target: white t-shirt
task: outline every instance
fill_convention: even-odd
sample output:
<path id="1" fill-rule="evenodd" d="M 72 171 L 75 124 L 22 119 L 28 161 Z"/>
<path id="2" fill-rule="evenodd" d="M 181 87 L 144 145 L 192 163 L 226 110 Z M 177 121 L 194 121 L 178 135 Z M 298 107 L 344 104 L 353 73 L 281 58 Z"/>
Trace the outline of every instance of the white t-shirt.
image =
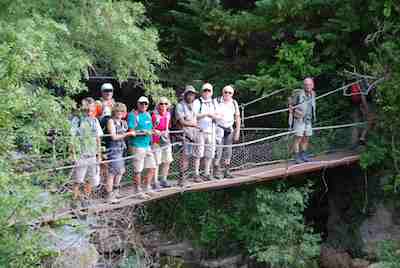
<path id="1" fill-rule="evenodd" d="M 235 115 L 239 115 L 240 113 L 238 105 L 236 101 L 232 99 L 232 101 L 228 103 L 225 103 L 222 98 L 218 98 L 218 111 L 222 116 L 222 118 L 217 121 L 217 124 L 223 127 L 228 128 L 232 127 L 235 122 Z"/>
<path id="2" fill-rule="evenodd" d="M 195 111 L 197 115 L 200 115 L 204 113 L 214 113 L 218 112 L 218 104 L 216 100 L 212 99 L 204 100 L 201 96 L 200 99 L 196 99 L 193 104 L 193 110 Z M 212 133 L 213 129 L 213 125 L 212 118 L 207 116 L 208 117 L 204 117 L 197 121 L 200 128 L 203 132 L 210 133 Z"/>

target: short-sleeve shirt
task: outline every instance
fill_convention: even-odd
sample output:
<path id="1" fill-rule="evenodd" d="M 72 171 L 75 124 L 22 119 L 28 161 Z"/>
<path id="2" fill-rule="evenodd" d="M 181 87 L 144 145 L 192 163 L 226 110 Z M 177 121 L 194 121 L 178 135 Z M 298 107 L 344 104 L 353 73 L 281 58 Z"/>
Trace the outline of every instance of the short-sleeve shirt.
<path id="1" fill-rule="evenodd" d="M 71 135 L 79 140 L 76 142 L 78 146 L 76 152 L 81 155 L 95 156 L 97 152 L 97 138 L 103 135 L 103 132 L 100 126 L 98 119 L 93 117 L 87 116 L 76 117 L 72 118 L 71 123 L 72 127 L 71 128 Z"/>
<path id="2" fill-rule="evenodd" d="M 304 116 L 304 121 L 307 123 L 311 123 L 313 118 L 313 108 L 312 99 L 312 95 L 305 95 L 304 97 L 304 101 L 306 105 L 305 106 L 306 108 Z"/>
<path id="3" fill-rule="evenodd" d="M 182 101 L 176 105 L 175 115 L 178 121 L 179 120 L 183 120 L 195 123 L 197 122 L 196 115 L 196 113 L 193 108 L 193 103 L 192 106 L 191 106 L 184 101 Z M 196 130 L 195 128 L 191 127 L 183 127 L 186 136 L 193 138 L 195 136 Z"/>
<path id="4" fill-rule="evenodd" d="M 128 129 L 131 129 L 137 131 L 151 131 L 153 128 L 152 119 L 149 113 L 147 112 L 130 112 L 128 116 Z M 129 140 L 129 145 L 139 148 L 147 148 L 151 146 L 151 136 L 147 135 L 137 135 L 139 136 L 130 137 Z"/>
<path id="5" fill-rule="evenodd" d="M 169 112 L 166 112 L 166 113 L 162 115 L 157 112 L 154 112 L 152 115 L 152 122 L 154 129 L 158 130 L 163 132 L 169 129 L 170 125 L 170 117 L 171 117 Z M 160 135 L 154 135 L 153 134 L 152 139 L 153 144 L 160 144 L 160 139 L 161 139 Z"/>
<path id="6" fill-rule="evenodd" d="M 227 128 L 231 128 L 235 122 L 235 116 L 239 115 L 240 113 L 238 105 L 236 101 L 237 100 L 232 100 L 231 102 L 227 103 L 224 102 L 222 98 L 218 99 L 218 112 L 222 115 L 221 119 L 217 120 L 217 124 L 223 127 Z"/>
<path id="7" fill-rule="evenodd" d="M 218 110 L 218 104 L 216 100 L 214 99 L 204 100 L 201 96 L 200 98 L 195 100 L 193 104 L 193 110 L 197 113 L 195 114 L 210 113 L 216 113 Z M 199 119 L 198 123 L 201 130 L 207 133 L 211 133 L 213 130 L 213 122 L 212 118 L 208 117 L 204 117 L 200 119 Z"/>

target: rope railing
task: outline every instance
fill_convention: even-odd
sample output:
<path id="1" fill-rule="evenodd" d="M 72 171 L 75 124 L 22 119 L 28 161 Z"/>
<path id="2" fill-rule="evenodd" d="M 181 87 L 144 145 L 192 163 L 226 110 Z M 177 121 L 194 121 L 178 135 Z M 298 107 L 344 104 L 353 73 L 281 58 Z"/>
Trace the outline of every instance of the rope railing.
<path id="1" fill-rule="evenodd" d="M 190 142 L 176 142 L 171 144 L 164 147 L 157 148 L 156 150 L 161 150 L 165 148 L 170 146 L 175 147 L 180 146 L 184 144 L 196 146 L 201 146 L 219 148 L 226 148 L 230 147 L 235 148 L 244 147 L 256 144 L 264 143 L 267 141 L 292 135 L 295 131 L 290 130 L 283 132 L 248 141 L 240 143 L 229 145 L 206 144 L 202 144 Z M 362 126 L 368 124 L 365 122 L 358 122 L 354 123 L 335 125 L 319 127 L 314 127 L 313 129 L 314 131 L 329 130 Z M 28 174 L 24 174 L 24 176 L 31 176 L 43 173 L 53 172 L 65 170 L 72 169 L 76 167 L 82 167 L 90 165 L 77 165 L 69 165 L 57 167 L 39 171 L 32 173 Z M 132 155 L 116 159 L 110 160 L 103 160 L 97 164 L 107 164 L 116 161 L 126 160 L 130 160 L 135 157 Z M 254 129 L 250 129 L 251 132 Z"/>
<path id="2" fill-rule="evenodd" d="M 285 112 L 289 112 L 289 108 L 283 108 L 281 109 L 275 110 L 268 112 L 252 115 L 248 116 L 243 118 L 243 120 L 247 120 L 256 118 L 268 116 Z M 327 92 L 323 94 L 316 97 L 315 100 L 317 101 L 328 96 L 337 92 L 342 91 L 347 88 L 351 86 L 360 82 L 362 80 L 357 80 L 357 81 L 350 83 L 346 85 Z M 305 102 L 310 102 L 313 100 L 309 100 Z M 299 105 L 292 107 L 295 108 L 299 106 Z"/>

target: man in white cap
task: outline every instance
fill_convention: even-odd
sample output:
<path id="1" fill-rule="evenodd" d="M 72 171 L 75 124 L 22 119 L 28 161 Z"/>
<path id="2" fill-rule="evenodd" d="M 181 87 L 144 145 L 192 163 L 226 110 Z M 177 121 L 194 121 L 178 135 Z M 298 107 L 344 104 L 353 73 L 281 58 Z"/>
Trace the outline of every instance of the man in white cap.
<path id="1" fill-rule="evenodd" d="M 212 161 L 215 155 L 216 131 L 216 126 L 215 124 L 216 120 L 220 118 L 218 111 L 218 104 L 216 100 L 212 98 L 213 92 L 213 87 L 210 83 L 206 83 L 202 85 L 202 90 L 200 98 L 195 100 L 193 105 L 193 109 L 196 113 L 198 122 L 199 130 L 197 143 L 200 145 L 195 146 L 195 151 L 198 150 L 195 154 L 194 166 L 195 172 L 195 182 L 201 182 L 200 173 L 200 162 L 201 158 L 204 158 L 204 172 L 203 176 L 204 180 L 212 180 L 213 178 L 210 173 Z"/>
<path id="2" fill-rule="evenodd" d="M 148 97 L 142 96 L 137 100 L 137 110 L 130 112 L 128 116 L 128 129 L 135 132 L 136 136 L 131 137 L 128 142 L 128 151 L 133 156 L 132 160 L 134 173 L 133 178 L 135 189 L 141 198 L 146 198 L 146 193 L 152 192 L 151 181 L 155 173 L 156 164 L 153 153 L 151 149 L 151 136 L 154 134 L 160 135 L 158 131 L 153 131 L 153 127 L 151 115 L 147 112 L 149 103 Z M 144 184 L 142 188 L 142 180 L 141 176 L 144 169 L 148 169 L 144 177 Z"/>
<path id="3" fill-rule="evenodd" d="M 187 85 L 183 94 L 183 100 L 177 104 L 175 114 L 176 118 L 184 133 L 183 148 L 183 152 L 181 158 L 181 164 L 179 177 L 178 182 L 178 186 L 185 186 L 187 182 L 188 172 L 190 157 L 194 156 L 194 147 L 191 143 L 195 143 L 197 140 L 198 127 L 196 113 L 193 108 L 193 103 L 197 95 L 197 92 L 193 86 Z"/>
<path id="4" fill-rule="evenodd" d="M 239 107 L 237 101 L 233 98 L 234 92 L 234 88 L 230 85 L 226 85 L 222 90 L 222 96 L 217 99 L 219 106 L 219 110 L 222 117 L 217 121 L 216 128 L 216 141 L 217 145 L 216 152 L 216 156 L 214 162 L 214 176 L 219 179 L 223 178 L 233 178 L 229 171 L 231 161 L 232 153 L 232 147 L 230 147 L 233 143 L 239 141 L 240 133 L 240 128 L 241 124 L 240 113 Z M 221 169 L 221 160 L 223 161 L 224 173 L 222 175 Z M 218 147 L 218 145 L 226 145 L 229 147 Z"/>
<path id="5" fill-rule="evenodd" d="M 95 116 L 99 119 L 100 124 L 104 129 L 106 125 L 108 120 L 111 116 L 112 108 L 115 102 L 113 98 L 113 91 L 114 89 L 112 84 L 110 83 L 103 83 L 101 87 L 101 92 L 102 96 L 100 100 L 96 101 L 96 112 Z"/>

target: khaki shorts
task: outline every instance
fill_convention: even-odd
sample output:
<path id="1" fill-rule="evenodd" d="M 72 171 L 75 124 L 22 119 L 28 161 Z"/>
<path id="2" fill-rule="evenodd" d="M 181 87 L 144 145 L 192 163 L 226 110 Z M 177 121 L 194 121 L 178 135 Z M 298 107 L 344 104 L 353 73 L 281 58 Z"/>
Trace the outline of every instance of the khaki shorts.
<path id="1" fill-rule="evenodd" d="M 100 169 L 96 156 L 81 156 L 80 159 L 75 162 L 76 167 L 74 168 L 73 173 L 73 179 L 78 183 L 84 183 L 86 177 L 92 186 L 97 187 L 100 183 Z"/>
<path id="2" fill-rule="evenodd" d="M 215 148 L 216 140 L 215 136 L 211 133 L 199 132 L 197 136 L 196 144 L 197 142 L 198 144 L 193 147 L 193 156 L 197 158 L 202 158 L 204 157 L 209 159 L 213 159 L 215 155 Z"/>
<path id="3" fill-rule="evenodd" d="M 295 132 L 295 136 L 300 137 L 306 136 L 308 137 L 313 135 L 312 123 L 305 123 L 304 121 L 300 120 L 295 120 L 293 125 L 293 129 Z"/>
<path id="4" fill-rule="evenodd" d="M 173 161 L 172 152 L 172 148 L 170 144 L 164 145 L 161 148 L 159 144 L 153 144 L 152 147 L 153 152 L 156 164 L 159 165 L 163 163 L 170 163 Z"/>
<path id="5" fill-rule="evenodd" d="M 133 156 L 132 158 L 133 168 L 135 173 L 140 173 L 144 170 L 142 169 L 156 168 L 156 164 L 153 153 L 150 147 L 145 148 L 129 147 L 129 153 Z"/>

